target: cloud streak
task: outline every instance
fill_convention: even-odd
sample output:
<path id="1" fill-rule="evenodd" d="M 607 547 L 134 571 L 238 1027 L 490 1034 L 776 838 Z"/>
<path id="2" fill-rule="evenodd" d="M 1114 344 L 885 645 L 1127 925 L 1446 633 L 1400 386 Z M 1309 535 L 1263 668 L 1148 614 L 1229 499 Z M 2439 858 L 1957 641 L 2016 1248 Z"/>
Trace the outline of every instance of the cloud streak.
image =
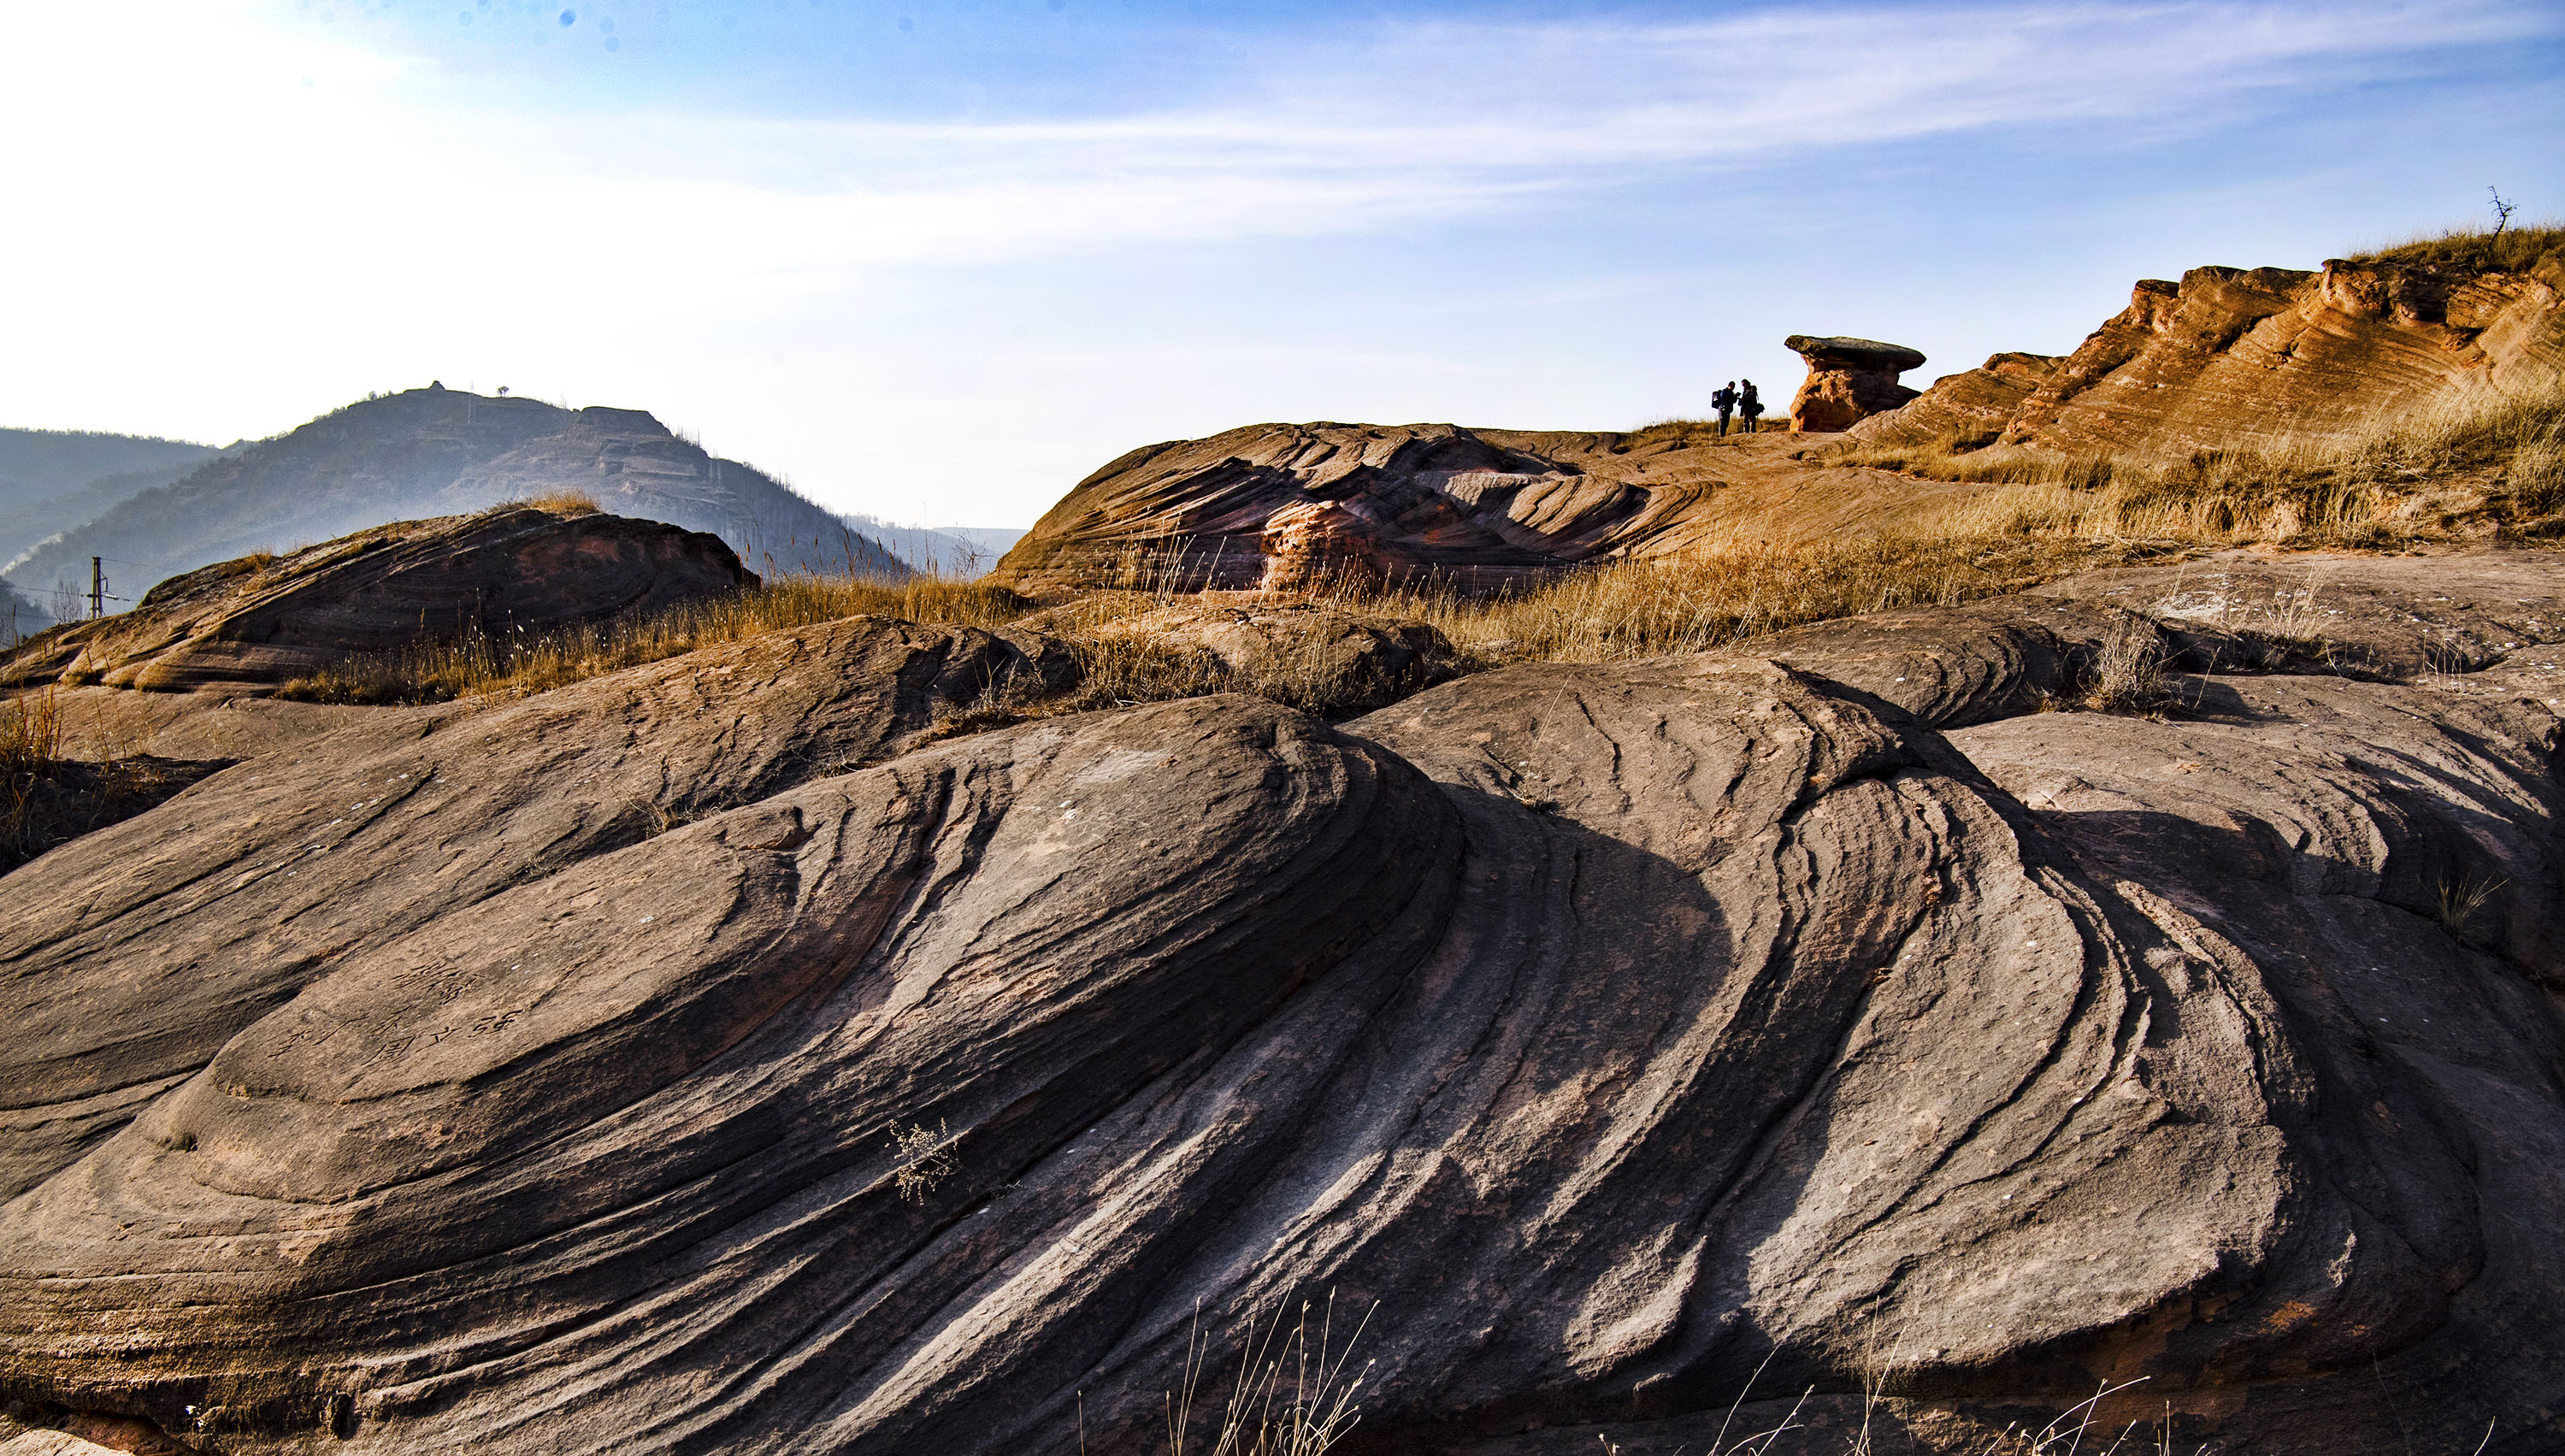
<path id="1" fill-rule="evenodd" d="M 1151 266 L 1323 242 L 1382 260 L 1423 237 L 1466 276 L 1469 231 L 1605 227 L 1631 210 L 1711 191 L 1744 207 L 1898 150 L 2054 149 L 2098 156 L 2172 135 L 2216 133 L 2349 85 L 2433 80 L 2565 32 L 2549 1 L 2026 0 L 1952 6 L 1803 6 L 1699 22 L 1392 22 L 1269 34 L 1184 86 L 1184 105 L 1146 94 L 1070 119 L 886 117 L 847 97 L 834 115 L 773 118 L 715 104 L 501 94 L 455 59 L 382 48 L 394 31 L 279 25 L 259 0 L 141 0 L 31 10 L 0 53 L 0 187 L 36 224 L 0 230 L 0 268 L 12 281 L 0 388 L 29 422 L 117 425 L 94 402 L 104 390 L 178 402 L 128 422 L 201 433 L 273 427 L 439 360 L 512 360 L 595 389 L 658 389 L 660 378 L 725 379 L 796 350 L 821 369 L 868 346 L 812 335 L 816 318 L 921 354 L 915 370 L 863 364 L 863 388 L 978 366 L 989 331 L 1017 327 L 989 298 L 1124 288 Z M 1194 283 L 1229 293 L 1269 286 L 1256 278 Z M 1033 344 L 1028 359 L 1088 343 Z"/>

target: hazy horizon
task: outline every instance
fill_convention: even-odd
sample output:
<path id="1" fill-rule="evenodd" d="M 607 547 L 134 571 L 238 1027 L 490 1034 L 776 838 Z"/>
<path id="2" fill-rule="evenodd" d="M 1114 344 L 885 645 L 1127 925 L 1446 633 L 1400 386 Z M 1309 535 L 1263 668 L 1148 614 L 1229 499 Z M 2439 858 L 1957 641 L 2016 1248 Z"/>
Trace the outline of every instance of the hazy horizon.
<path id="1" fill-rule="evenodd" d="M 2125 302 L 2131 282 L 2205 264 L 2291 266 L 2485 217 L 2488 183 L 2521 203 L 2520 221 L 2565 210 L 2565 12 L 2534 1 L 1737 6 L 1295 3 L 1250 8 L 1199 0 L 745 0 L 729 4 L 528 4 L 521 0 L 153 0 L 16 15 L 0 69 L 0 117 L 27 139 L 0 161 L 0 183 L 39 224 L 0 237 L 13 292 L 0 423 L 219 441 L 270 436 L 368 393 L 427 383 L 643 409 L 839 510 L 901 522 L 1027 525 L 1077 479 L 1129 447 L 1271 419 L 1616 429 L 1702 409 L 1710 388 L 1742 373 L 1783 397 L 1801 372 L 1783 334 L 1859 334 L 1923 349 L 1919 384 L 2012 349 L 2061 354 Z"/>

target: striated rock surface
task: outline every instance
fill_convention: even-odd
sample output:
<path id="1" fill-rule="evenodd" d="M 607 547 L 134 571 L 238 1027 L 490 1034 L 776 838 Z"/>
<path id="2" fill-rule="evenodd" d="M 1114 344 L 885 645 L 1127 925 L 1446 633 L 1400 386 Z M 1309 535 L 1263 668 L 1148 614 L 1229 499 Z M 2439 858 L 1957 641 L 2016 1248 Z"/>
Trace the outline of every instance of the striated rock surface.
<path id="1" fill-rule="evenodd" d="M 1790 402 L 1791 429 L 1804 432 L 1837 432 L 1868 416 L 1900 407 L 1919 392 L 1898 382 L 1900 372 L 1922 366 L 1927 357 L 1913 349 L 1866 339 L 1792 335 L 1783 344 L 1806 360 L 1809 372 Z"/>
<path id="2" fill-rule="evenodd" d="M 594 513 L 519 507 L 464 517 L 397 523 L 279 557 L 225 562 L 160 583 L 130 611 L 65 627 L 0 659 L 0 686 L 56 682 L 165 691 L 270 689 L 352 656 L 519 631 L 539 633 L 737 591 L 757 581 L 718 538 L 662 524 Z"/>
<path id="3" fill-rule="evenodd" d="M 2069 357 L 1999 354 L 1980 369 L 1946 377 L 1910 404 L 1857 425 L 1855 438 L 1888 445 L 1948 434 L 2082 453 L 2186 455 L 2197 450 L 2355 437 L 2384 423 L 2551 389 L 2565 372 L 2565 254 L 2550 253 L 2528 272 L 2472 274 L 2420 265 L 2331 261 L 2320 271 L 2208 267 L 2189 270 L 2180 282 L 2141 280 L 2127 309 L 2103 325 Z"/>
<path id="4" fill-rule="evenodd" d="M 1007 675 L 1056 673 L 1055 645 L 1030 640 L 1034 653 L 985 632 L 860 617 L 716 647 L 480 711 L 467 704 L 368 710 L 363 720 L 228 768 L 150 813 L 98 832 L 0 878 L 0 994 L 17 1037 L 0 1081 L 0 1197 L 44 1179 L 199 1068 L 227 1041 L 350 955 L 435 925 L 445 915 L 697 818 L 880 758 Z"/>
<path id="5" fill-rule="evenodd" d="M 2176 650 L 2242 640 L 2262 583 L 2239 562 L 2065 583 L 2046 596 L 1814 626 L 1739 651 L 1607 666 L 1523 665 L 1446 683 L 1339 728 L 1239 696 L 1049 719 L 874 760 L 1027 649 L 991 637 L 860 619 L 605 677 L 484 714 L 416 709 L 238 766 L 141 818 L 0 879 L 11 1026 L 0 1257 L 0 1394 L 28 1407 L 126 1418 L 219 1452 L 1002 1452 L 1139 1449 L 1157 1440 L 1198 1328 L 1231 1359 L 1236 1321 L 1335 1295 L 1335 1339 L 1361 1315 L 1362 1421 L 1346 1452 L 1698 1452 L 1729 1415 L 1766 1430 L 1812 1389 L 1780 1451 L 1837 1450 L 1876 1386 L 1872 1448 L 1971 1451 L 2124 1380 L 2098 1421 L 2174 1420 L 2174 1441 L 2287 1455 L 2377 1447 L 2548 1449 L 2565 1386 L 2552 1309 L 2565 1292 L 2565 1037 L 2556 714 L 2513 676 L 2496 692 L 2314 672 L 2194 674 L 2172 720 L 2035 710 L 2080 680 L 2104 625 L 2215 586 L 2244 609 L 2162 620 Z M 2539 669 L 2555 657 L 2555 556 L 2338 564 L 2334 601 L 2380 656 L 2423 655 L 2463 622 L 2510 634 L 2470 675 Z M 2437 620 L 2402 608 L 2463 575 L 2473 594 Z"/>

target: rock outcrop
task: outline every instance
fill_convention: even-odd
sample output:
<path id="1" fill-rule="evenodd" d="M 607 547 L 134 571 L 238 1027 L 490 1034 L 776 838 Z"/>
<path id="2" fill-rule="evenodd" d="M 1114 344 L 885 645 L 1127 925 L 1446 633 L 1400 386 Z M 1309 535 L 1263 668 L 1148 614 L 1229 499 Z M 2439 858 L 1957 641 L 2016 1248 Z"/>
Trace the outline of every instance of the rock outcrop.
<path id="1" fill-rule="evenodd" d="M 1207 597 L 1078 629 L 1091 652 L 1124 645 L 1160 654 L 1199 654 L 1217 664 L 1221 673 L 1268 696 L 1321 716 L 1338 717 L 1378 708 L 1462 674 L 1462 657 L 1444 635 L 1429 623 L 1361 614 L 1309 603 L 1245 594 L 1233 601 Z M 1023 619 L 1018 628 L 1039 631 L 1074 618 L 1075 606 Z"/>
<path id="2" fill-rule="evenodd" d="M 485 713 L 416 709 L 229 769 L 153 812 L 0 879 L 11 1038 L 0 1046 L 0 1393 L 28 1408 L 125 1418 L 220 1452 L 1062 1451 L 1135 1449 L 1158 1438 L 1195 1343 L 1334 1292 L 1337 1346 L 1360 1314 L 1361 1425 L 1340 1449 L 1482 1455 L 1703 1449 L 1742 1394 L 1745 1430 L 1799 1421 L 1768 1450 L 1830 1451 L 1867 1418 L 1875 1449 L 1971 1450 L 2118 1383 L 2098 1421 L 2173 1420 L 2172 1441 L 2287 1455 L 2372 1447 L 2547 1449 L 2565 1388 L 2552 1310 L 2565 1293 L 2565 1002 L 2555 711 L 2560 562 L 2522 552 L 2460 563 L 2477 600 L 2415 622 L 2449 563 L 2343 563 L 2320 609 L 2420 661 L 2461 620 L 2502 635 L 2500 692 L 2314 672 L 2192 675 L 2173 720 L 2037 710 L 2072 693 L 2106 624 L 2206 590 L 2202 568 L 1815 628 L 1736 651 L 1608 666 L 1523 665 L 1452 681 L 1340 727 L 1237 696 L 1044 720 L 899 753 L 900 735 L 1028 651 L 990 636 L 860 620 L 635 669 Z M 2163 617 L 2176 651 L 2260 635 L 2315 650 L 2300 613 L 2236 564 L 2222 586 L 2241 610 Z"/>
<path id="3" fill-rule="evenodd" d="M 1945 377 L 1909 405 L 1857 425 L 1855 438 L 1888 445 L 1950 435 L 2077 453 L 2180 456 L 2203 450 L 2356 438 L 2378 427 L 2551 390 L 2565 373 L 2565 254 L 2551 253 L 2526 273 L 2458 273 L 2429 266 L 2329 261 L 2322 271 L 2197 267 L 2175 281 L 2141 280 L 2127 309 L 2097 330 L 2069 357 L 1998 354 L 1980 369 Z"/>
<path id="4" fill-rule="evenodd" d="M 1911 348 L 1864 339 L 1792 335 L 1783 344 L 1806 361 L 1809 371 L 1790 403 L 1791 428 L 1801 432 L 1840 432 L 1865 417 L 1900 407 L 1920 392 L 1899 383 L 1899 373 L 1922 366 L 1927 357 Z"/>
<path id="5" fill-rule="evenodd" d="M 0 658 L 0 686 L 21 687 L 50 682 L 158 690 L 264 691 L 353 657 L 473 638 L 546 632 L 735 592 L 757 582 L 718 537 L 590 511 L 518 507 L 469 516 L 391 524 L 282 556 L 223 562 L 158 584 L 131 611 L 67 626 Z"/>
<path id="6" fill-rule="evenodd" d="M 1750 511 L 1764 537 L 1829 536 L 1918 507 L 1917 492 L 1899 477 L 1788 458 L 1792 442 L 1777 433 L 1719 441 L 1679 430 L 1620 433 L 1315 423 L 1259 425 L 1130 452 L 1082 481 L 1006 554 L 992 579 L 1039 596 L 1077 588 L 1298 589 L 1330 582 L 1446 583 L 1467 594 L 1508 591 L 1600 558 L 1686 550 L 1720 537 Z"/>

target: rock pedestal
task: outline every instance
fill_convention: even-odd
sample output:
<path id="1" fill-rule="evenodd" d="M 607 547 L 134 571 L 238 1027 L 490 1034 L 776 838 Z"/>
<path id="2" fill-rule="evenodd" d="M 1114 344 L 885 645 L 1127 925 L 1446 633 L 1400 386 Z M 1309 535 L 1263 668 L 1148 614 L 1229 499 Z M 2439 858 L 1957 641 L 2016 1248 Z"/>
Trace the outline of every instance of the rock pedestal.
<path id="1" fill-rule="evenodd" d="M 1810 372 L 1791 402 L 1792 429 L 1826 433 L 1845 429 L 1866 416 L 1896 408 L 1920 392 L 1897 382 L 1900 371 L 1922 366 L 1927 358 L 1920 352 L 1901 346 L 1858 338 L 1791 336 L 1783 344 L 1806 359 Z"/>

